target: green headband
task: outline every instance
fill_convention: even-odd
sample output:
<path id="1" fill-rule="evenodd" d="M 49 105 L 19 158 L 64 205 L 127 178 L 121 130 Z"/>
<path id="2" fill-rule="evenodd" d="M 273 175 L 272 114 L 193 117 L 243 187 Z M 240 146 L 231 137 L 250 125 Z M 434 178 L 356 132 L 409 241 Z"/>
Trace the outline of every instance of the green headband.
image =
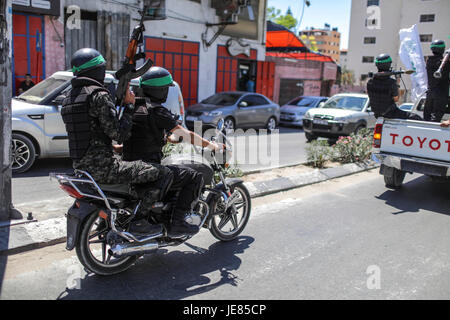
<path id="1" fill-rule="evenodd" d="M 150 79 L 143 81 L 141 77 L 140 80 L 140 87 L 144 86 L 142 85 L 153 87 L 160 87 L 167 86 L 173 83 L 173 80 L 171 75 L 169 73 L 169 75 L 159 78 Z"/>
<path id="2" fill-rule="evenodd" d="M 445 48 L 445 43 L 441 43 L 443 44 L 431 44 L 431 46 L 429 47 L 434 48 Z"/>
<path id="3" fill-rule="evenodd" d="M 82 71 L 82 70 L 96 66 L 106 62 L 102 55 L 100 55 L 96 57 L 78 67 L 74 66 L 72 69 L 72 71 L 73 73 Z"/>
<path id="4" fill-rule="evenodd" d="M 375 60 L 375 63 L 387 63 L 392 62 L 392 58 L 390 57 L 388 57 L 388 58 L 380 60 L 378 59 Z"/>

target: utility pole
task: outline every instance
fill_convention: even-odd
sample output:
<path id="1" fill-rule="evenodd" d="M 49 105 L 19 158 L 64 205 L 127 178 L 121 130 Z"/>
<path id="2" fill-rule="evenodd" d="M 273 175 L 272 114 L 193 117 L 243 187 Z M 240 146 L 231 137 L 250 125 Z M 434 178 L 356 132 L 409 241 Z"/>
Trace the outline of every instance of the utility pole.
<path id="1" fill-rule="evenodd" d="M 12 85 L 11 65 L 12 53 L 11 43 L 12 33 L 12 11 L 11 0 L 0 0 L 0 135 L 1 133 L 0 142 L 0 221 L 10 220 L 12 214 L 11 179 L 12 175 L 11 164 L 11 107 Z"/>

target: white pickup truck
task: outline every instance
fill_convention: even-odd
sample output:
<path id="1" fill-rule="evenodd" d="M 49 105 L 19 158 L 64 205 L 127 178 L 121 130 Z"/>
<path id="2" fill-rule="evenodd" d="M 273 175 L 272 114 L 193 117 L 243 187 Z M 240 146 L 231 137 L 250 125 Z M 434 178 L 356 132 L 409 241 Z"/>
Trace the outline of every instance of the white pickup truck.
<path id="1" fill-rule="evenodd" d="M 439 177 L 448 178 L 450 175 L 450 128 L 442 128 L 439 123 L 421 121 L 378 118 L 374 132 L 374 141 L 373 154 L 381 163 L 380 174 L 384 175 L 386 187 L 397 189 L 401 187 L 406 173 L 419 173 L 434 177 Z"/>

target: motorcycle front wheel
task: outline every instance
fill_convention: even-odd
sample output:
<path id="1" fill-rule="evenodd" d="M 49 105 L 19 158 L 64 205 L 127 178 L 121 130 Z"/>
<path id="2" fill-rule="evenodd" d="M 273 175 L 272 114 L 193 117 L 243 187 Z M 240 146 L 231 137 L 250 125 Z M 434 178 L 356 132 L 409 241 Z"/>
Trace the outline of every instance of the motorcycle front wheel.
<path id="1" fill-rule="evenodd" d="M 138 256 L 130 256 L 119 258 L 113 257 L 109 252 L 110 247 L 107 241 L 107 234 L 111 229 L 106 221 L 98 215 L 98 210 L 88 217 L 82 225 L 80 235 L 76 247 L 76 251 L 78 258 L 83 266 L 89 271 L 99 275 L 106 276 L 116 274 L 124 271 L 131 267 L 135 262 Z"/>
<path id="2" fill-rule="evenodd" d="M 234 204 L 223 213 L 215 215 L 211 218 L 211 222 L 210 231 L 215 238 L 222 241 L 231 241 L 238 237 L 247 225 L 250 216 L 251 208 L 251 199 L 247 188 L 241 183 L 232 187 L 232 193 L 237 192 L 239 195 Z"/>

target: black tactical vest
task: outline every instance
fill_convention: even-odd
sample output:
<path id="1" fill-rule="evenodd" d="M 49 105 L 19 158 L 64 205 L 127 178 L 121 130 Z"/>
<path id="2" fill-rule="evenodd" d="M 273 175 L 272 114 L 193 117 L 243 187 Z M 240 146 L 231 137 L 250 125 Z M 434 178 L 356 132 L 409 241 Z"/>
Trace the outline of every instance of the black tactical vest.
<path id="1" fill-rule="evenodd" d="M 92 126 L 93 123 L 98 122 L 98 120 L 89 115 L 89 110 L 91 98 L 95 93 L 102 92 L 109 93 L 100 83 L 88 78 L 76 78 L 72 80 L 72 88 L 68 93 L 62 104 L 61 114 L 68 133 L 70 156 L 74 160 L 79 160 L 83 158 L 89 147 L 91 138 L 93 134 L 106 144 L 104 146 L 111 146 L 112 140 L 98 128 L 101 126 Z"/>
<path id="2" fill-rule="evenodd" d="M 139 106 L 133 116 L 133 123 L 131 136 L 123 145 L 123 160 L 130 161 L 142 160 L 146 162 L 160 163 L 163 155 L 162 149 L 165 144 L 165 130 L 157 127 L 153 114 L 153 108 L 150 104 Z"/>
<path id="3" fill-rule="evenodd" d="M 370 101 L 370 106 L 376 117 L 382 116 L 396 108 L 396 105 L 392 95 L 393 94 L 392 89 L 393 83 L 395 83 L 395 80 L 389 77 L 385 76 L 381 76 L 379 77 L 375 77 L 369 80 L 367 84 L 367 90 Z"/>

